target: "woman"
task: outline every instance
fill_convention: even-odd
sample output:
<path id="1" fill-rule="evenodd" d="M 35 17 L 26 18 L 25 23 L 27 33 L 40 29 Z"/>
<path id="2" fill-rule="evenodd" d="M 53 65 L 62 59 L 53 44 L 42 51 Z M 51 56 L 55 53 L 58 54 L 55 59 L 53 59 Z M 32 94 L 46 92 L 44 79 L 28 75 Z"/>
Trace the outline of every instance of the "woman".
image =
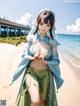
<path id="1" fill-rule="evenodd" d="M 53 12 L 48 10 L 43 10 L 45 11 L 40 12 L 37 18 L 36 23 L 36 27 L 34 33 L 29 37 L 28 38 L 27 46 L 22 57 L 24 58 L 18 67 L 16 72 L 13 77 L 13 80 L 15 80 L 20 76 L 24 69 L 24 73 L 22 81 L 19 92 L 17 98 L 16 102 L 16 106 L 58 106 L 56 95 L 55 86 L 55 84 L 56 83 L 57 90 L 58 89 L 60 88 L 63 82 L 63 80 L 61 77 L 59 65 L 60 63 L 59 56 L 57 51 L 57 47 L 59 44 L 55 38 L 53 37 L 52 30 L 54 28 L 55 24 L 55 18 Z M 54 84 L 54 79 L 55 81 L 56 82 Z"/>

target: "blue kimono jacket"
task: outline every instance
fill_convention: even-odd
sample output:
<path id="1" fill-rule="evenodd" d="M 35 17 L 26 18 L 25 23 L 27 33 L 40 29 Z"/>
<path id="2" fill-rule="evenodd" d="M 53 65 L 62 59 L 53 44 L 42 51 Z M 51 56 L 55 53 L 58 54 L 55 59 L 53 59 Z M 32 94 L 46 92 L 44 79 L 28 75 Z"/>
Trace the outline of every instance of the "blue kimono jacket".
<path id="1" fill-rule="evenodd" d="M 55 49 L 56 47 L 56 52 L 52 52 L 52 54 L 51 59 L 44 59 L 47 61 L 48 65 L 49 68 L 51 72 L 53 77 L 54 77 L 56 84 L 57 89 L 59 89 L 63 83 L 63 78 L 62 80 L 59 66 L 60 62 L 59 57 L 57 50 L 57 46 L 60 45 L 58 41 L 54 38 L 55 39 L 52 39 L 46 35 L 45 39 L 44 40 L 43 38 L 44 42 L 48 43 L 49 45 L 53 45 L 51 47 Z M 40 42 L 42 39 L 39 35 L 40 34 L 34 34 L 36 35 L 31 35 L 28 39 L 27 46 L 22 56 L 22 60 L 19 65 L 18 67 L 15 71 L 13 75 L 12 82 L 12 83 L 16 80 L 17 80 L 20 75 L 24 72 L 25 74 L 24 70 L 25 72 L 28 67 L 31 61 L 30 62 L 29 56 L 32 54 L 29 53 L 29 49 L 32 44 L 33 44 L 36 39 L 38 39 Z"/>

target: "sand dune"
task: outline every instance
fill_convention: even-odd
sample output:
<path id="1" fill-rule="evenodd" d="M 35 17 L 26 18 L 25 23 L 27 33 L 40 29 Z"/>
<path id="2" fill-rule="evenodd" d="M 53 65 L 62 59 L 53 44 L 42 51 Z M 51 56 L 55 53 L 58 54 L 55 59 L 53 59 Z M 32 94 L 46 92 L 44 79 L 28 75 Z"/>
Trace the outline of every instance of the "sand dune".
<path id="1" fill-rule="evenodd" d="M 6 100 L 6 106 L 15 106 L 15 101 L 18 91 L 22 75 L 10 88 L 9 84 L 10 84 L 13 72 L 15 70 L 21 59 L 21 56 L 25 47 L 25 44 L 22 44 L 17 47 L 18 46 L 15 46 L 7 44 L 0 44 L 0 100 Z M 64 83 L 62 87 L 58 90 L 58 94 L 57 94 L 59 106 L 80 106 L 80 92 L 79 94 L 80 88 L 80 81 L 75 75 L 74 71 L 69 66 L 67 62 L 65 62 L 65 58 L 63 57 L 65 57 L 61 52 L 60 57 L 61 62 L 60 66 L 63 79 L 64 79 Z"/>

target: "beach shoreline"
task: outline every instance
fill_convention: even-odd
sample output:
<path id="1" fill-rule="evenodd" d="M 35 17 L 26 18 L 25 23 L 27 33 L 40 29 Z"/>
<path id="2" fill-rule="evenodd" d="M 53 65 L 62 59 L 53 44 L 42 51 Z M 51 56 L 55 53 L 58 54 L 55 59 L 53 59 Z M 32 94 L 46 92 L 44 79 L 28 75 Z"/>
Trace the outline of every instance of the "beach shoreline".
<path id="1" fill-rule="evenodd" d="M 61 59 L 62 57 L 66 64 L 67 62 L 68 65 L 75 74 L 76 78 L 78 78 L 80 81 L 80 60 L 77 58 L 72 54 L 68 51 L 63 49 L 59 50 L 63 53 L 59 53 L 61 54 Z"/>
<path id="2" fill-rule="evenodd" d="M 19 89 L 22 76 L 22 74 L 20 77 L 10 88 L 9 83 L 10 85 L 12 75 L 14 71 L 18 65 L 21 60 L 21 56 L 23 52 L 25 47 L 25 43 L 22 44 L 18 46 L 16 46 L 8 44 L 0 44 L 0 100 L 6 100 L 7 102 L 7 106 L 15 106 L 15 102 L 17 94 Z M 80 104 L 79 100 L 80 96 L 79 92 L 80 88 L 80 81 L 76 76 L 76 71 L 75 73 L 72 71 L 74 70 L 69 67 L 69 63 L 70 64 L 67 60 L 65 63 L 64 54 L 65 53 L 60 53 L 60 62 L 61 60 L 60 67 L 62 76 L 64 80 L 64 82 L 62 86 L 58 91 L 58 94 L 57 94 L 59 106 L 79 106 Z"/>

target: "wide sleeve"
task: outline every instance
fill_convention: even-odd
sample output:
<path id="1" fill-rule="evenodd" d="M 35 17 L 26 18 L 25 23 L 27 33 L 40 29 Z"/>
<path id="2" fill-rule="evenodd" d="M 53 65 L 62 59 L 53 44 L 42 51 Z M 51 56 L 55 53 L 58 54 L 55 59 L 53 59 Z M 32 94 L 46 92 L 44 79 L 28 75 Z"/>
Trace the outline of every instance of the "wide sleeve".
<path id="1" fill-rule="evenodd" d="M 49 67 L 51 71 L 53 76 L 55 79 L 56 85 L 58 90 L 60 88 L 63 83 L 64 80 L 61 78 L 61 73 L 59 65 L 60 64 L 60 60 L 57 47 L 59 47 L 57 46 L 61 44 L 59 43 L 55 40 L 55 41 L 52 42 L 52 50 L 51 48 L 52 52 L 52 59 L 49 61 L 47 61 Z"/>
<path id="2" fill-rule="evenodd" d="M 30 61 L 29 56 L 30 58 L 29 51 L 28 53 L 29 48 L 32 43 L 31 38 L 28 38 L 28 40 L 26 44 L 26 47 L 24 51 L 22 56 L 22 60 L 20 62 L 18 66 L 14 72 L 12 76 L 12 80 L 11 84 L 19 78 L 19 77 L 25 70 L 28 66 Z"/>

